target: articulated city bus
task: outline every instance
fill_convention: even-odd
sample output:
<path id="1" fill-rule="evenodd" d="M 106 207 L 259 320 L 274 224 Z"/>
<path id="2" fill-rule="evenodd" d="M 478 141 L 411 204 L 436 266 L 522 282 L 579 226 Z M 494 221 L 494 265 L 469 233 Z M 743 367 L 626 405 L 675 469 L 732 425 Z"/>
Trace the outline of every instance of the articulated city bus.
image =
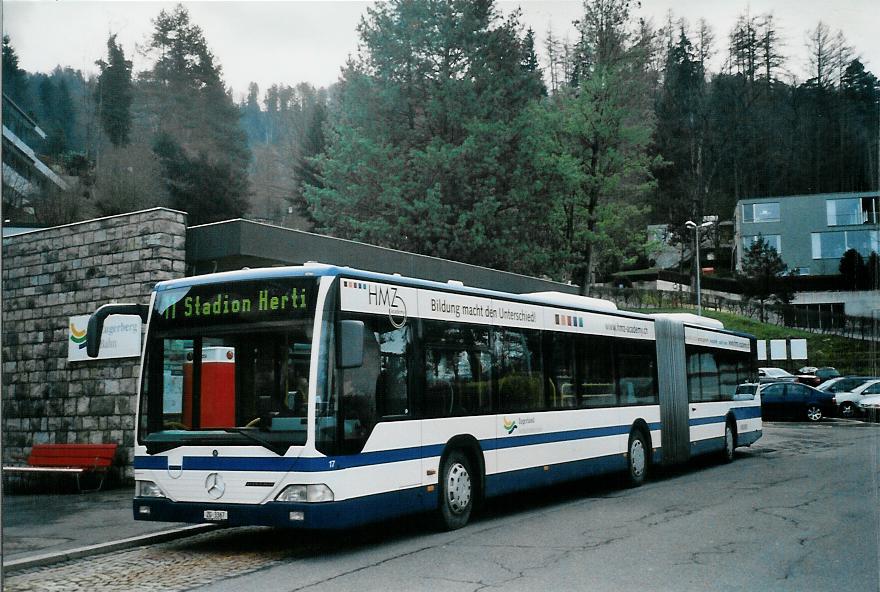
<path id="1" fill-rule="evenodd" d="M 432 512 L 446 529 L 465 526 L 476 504 L 495 495 L 613 471 L 624 472 L 635 486 L 643 482 L 654 465 L 681 463 L 700 453 L 713 453 L 732 461 L 736 447 L 749 445 L 761 436 L 760 400 L 735 396 L 737 384 L 754 379 L 756 346 L 752 337 L 723 330 L 719 323 L 690 315 L 651 316 L 617 310 L 612 302 L 557 293 L 513 294 L 311 263 L 303 266 L 212 274 L 158 283 L 149 305 L 106 305 L 93 315 L 88 332 L 90 353 L 96 356 L 102 321 L 111 314 L 138 312 L 147 323 L 136 426 L 134 518 L 142 520 L 339 529 L 411 513 Z"/>

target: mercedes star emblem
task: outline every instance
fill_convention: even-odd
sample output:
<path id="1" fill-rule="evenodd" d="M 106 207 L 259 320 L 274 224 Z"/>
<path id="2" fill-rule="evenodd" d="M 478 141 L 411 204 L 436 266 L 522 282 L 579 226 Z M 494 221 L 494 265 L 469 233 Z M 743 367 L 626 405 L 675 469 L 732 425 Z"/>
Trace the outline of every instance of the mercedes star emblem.
<path id="1" fill-rule="evenodd" d="M 206 477 L 205 485 L 208 495 L 214 499 L 218 499 L 223 496 L 226 486 L 224 481 L 218 473 L 211 473 Z"/>

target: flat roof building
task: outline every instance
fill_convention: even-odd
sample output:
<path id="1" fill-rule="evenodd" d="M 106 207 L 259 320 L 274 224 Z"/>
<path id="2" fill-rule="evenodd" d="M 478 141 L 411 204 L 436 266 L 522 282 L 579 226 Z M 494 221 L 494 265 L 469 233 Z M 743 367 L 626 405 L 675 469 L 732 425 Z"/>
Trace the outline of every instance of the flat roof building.
<path id="1" fill-rule="evenodd" d="M 869 192 L 831 193 L 753 198 L 740 200 L 737 205 L 735 216 L 737 256 L 737 269 L 742 269 L 742 257 L 752 243 L 760 236 L 775 248 L 789 268 L 800 275 L 838 275 L 840 259 L 848 249 L 855 249 L 866 258 L 873 252 L 880 252 L 880 202 L 880 191 Z"/>

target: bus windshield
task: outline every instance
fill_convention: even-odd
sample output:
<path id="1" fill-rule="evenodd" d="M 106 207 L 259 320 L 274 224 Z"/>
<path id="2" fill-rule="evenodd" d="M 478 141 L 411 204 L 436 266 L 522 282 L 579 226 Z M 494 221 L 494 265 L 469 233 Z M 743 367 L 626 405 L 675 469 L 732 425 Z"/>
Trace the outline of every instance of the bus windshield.
<path id="1" fill-rule="evenodd" d="M 305 445 L 307 429 L 307 407 L 317 282 L 312 278 L 276 279 L 190 286 L 157 292 L 148 336 L 141 397 L 139 440 L 152 453 L 182 445 L 245 444 L 263 446 L 281 455 L 290 445 Z"/>

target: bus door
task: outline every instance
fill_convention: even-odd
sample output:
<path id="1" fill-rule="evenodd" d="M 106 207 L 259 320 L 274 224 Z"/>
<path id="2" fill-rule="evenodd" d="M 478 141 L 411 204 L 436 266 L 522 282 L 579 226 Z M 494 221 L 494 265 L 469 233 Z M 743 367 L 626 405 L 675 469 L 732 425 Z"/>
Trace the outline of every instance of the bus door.
<path id="1" fill-rule="evenodd" d="M 682 323 L 673 319 L 657 318 L 655 324 L 662 433 L 661 434 L 662 456 L 664 464 L 673 464 L 687 461 L 690 456 L 690 429 L 689 425 L 690 409 L 686 379 L 686 359 L 684 343 L 684 327 Z"/>

